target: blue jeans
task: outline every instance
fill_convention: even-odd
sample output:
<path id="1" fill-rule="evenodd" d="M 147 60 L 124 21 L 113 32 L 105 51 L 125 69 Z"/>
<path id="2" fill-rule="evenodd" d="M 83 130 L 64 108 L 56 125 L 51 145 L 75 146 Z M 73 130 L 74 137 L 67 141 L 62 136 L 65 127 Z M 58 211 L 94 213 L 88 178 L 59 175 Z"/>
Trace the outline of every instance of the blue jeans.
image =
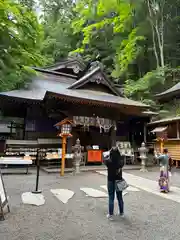
<path id="1" fill-rule="evenodd" d="M 118 201 L 119 211 L 120 214 L 123 214 L 124 212 L 124 204 L 122 194 L 122 192 L 118 191 L 116 191 L 116 183 L 115 181 L 108 181 L 108 187 L 109 203 L 109 215 L 113 215 L 114 213 L 114 204 L 115 192 L 116 192 L 116 196 Z"/>

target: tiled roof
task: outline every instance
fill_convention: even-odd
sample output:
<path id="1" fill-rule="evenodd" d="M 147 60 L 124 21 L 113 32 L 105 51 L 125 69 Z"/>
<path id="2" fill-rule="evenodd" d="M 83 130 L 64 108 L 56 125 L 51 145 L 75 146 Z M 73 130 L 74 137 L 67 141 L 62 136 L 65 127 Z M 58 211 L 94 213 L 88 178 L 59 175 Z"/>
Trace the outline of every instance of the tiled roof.
<path id="1" fill-rule="evenodd" d="M 106 103 L 119 104 L 117 105 L 133 106 L 144 107 L 148 107 L 148 106 L 140 102 L 134 101 L 130 99 L 125 98 L 102 92 L 97 91 L 87 90 L 82 89 L 74 90 L 67 89 L 63 92 L 53 92 L 59 94 L 66 96 L 69 96 L 84 99 L 98 101 Z"/>
<path id="2" fill-rule="evenodd" d="M 148 123 L 149 126 L 154 125 L 158 125 L 163 124 L 161 125 L 166 124 L 172 122 L 180 121 L 180 116 L 176 116 L 178 117 L 166 118 L 162 119 Z"/>
<path id="3" fill-rule="evenodd" d="M 86 65 L 81 58 L 76 58 L 70 57 L 66 59 L 61 60 L 63 61 L 57 62 L 54 64 L 46 67 L 43 69 L 55 70 L 59 69 L 67 65 L 72 63 L 77 64 L 82 68 L 80 69 L 84 70 L 86 67 Z"/>
<path id="4" fill-rule="evenodd" d="M 98 101 L 106 103 L 111 103 L 113 104 L 124 105 L 142 107 L 148 107 L 145 104 L 125 98 L 102 92 L 83 89 L 67 89 L 70 85 L 71 79 L 70 78 L 67 82 L 67 78 L 63 78 L 63 82 L 59 82 L 59 76 L 54 79 L 55 81 L 50 80 L 47 76 L 46 78 L 38 78 L 33 80 L 28 89 L 24 89 L 11 91 L 7 92 L 2 92 L 1 91 L 0 96 L 5 96 L 19 98 L 23 99 L 38 100 L 43 100 L 48 92 L 58 94 L 65 97 L 73 97 L 81 99 L 85 99 L 93 101 Z M 73 82 L 75 80 L 73 79 L 72 79 Z"/>
<path id="5" fill-rule="evenodd" d="M 114 94 L 120 96 L 120 93 L 115 86 L 111 82 L 103 72 L 99 66 L 86 73 L 82 78 L 81 78 L 75 82 L 70 86 L 69 85 L 69 89 L 76 89 L 82 86 L 86 83 L 89 82 L 89 81 L 93 76 L 94 75 L 98 73 L 100 73 L 102 76 L 104 80 L 103 80 L 105 84 L 109 87 Z"/>
<path id="6" fill-rule="evenodd" d="M 72 78 L 76 79 L 76 76 L 69 74 L 61 72 L 59 72 L 47 69 L 35 67 L 31 67 L 38 72 L 44 73 L 45 74 L 49 74 L 53 76 L 63 76 L 68 78 Z"/>
<path id="7" fill-rule="evenodd" d="M 167 95 L 175 92 L 180 91 L 180 83 L 177 83 L 176 85 L 172 87 L 161 93 L 154 95 L 157 97 L 159 97 Z"/>
<path id="8" fill-rule="evenodd" d="M 160 133 L 165 131 L 168 127 L 166 126 L 164 127 L 157 127 L 150 132 L 154 133 Z"/>

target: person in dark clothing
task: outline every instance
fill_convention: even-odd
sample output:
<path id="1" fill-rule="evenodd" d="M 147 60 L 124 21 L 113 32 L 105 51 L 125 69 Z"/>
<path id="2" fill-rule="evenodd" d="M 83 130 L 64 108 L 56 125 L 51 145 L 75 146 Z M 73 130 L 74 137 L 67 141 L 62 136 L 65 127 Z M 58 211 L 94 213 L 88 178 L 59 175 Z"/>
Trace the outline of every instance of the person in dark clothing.
<path id="1" fill-rule="evenodd" d="M 120 216 L 124 216 L 124 204 L 123 200 L 122 191 L 117 191 L 116 182 L 116 180 L 122 180 L 122 169 L 124 165 L 124 159 L 121 155 L 117 147 L 113 147 L 111 148 L 109 158 L 105 161 L 106 167 L 107 165 L 108 177 L 108 184 L 107 184 L 109 199 L 109 211 L 108 216 L 107 214 L 108 219 L 113 220 L 114 210 L 114 203 L 115 193 L 116 191 L 117 201 L 118 199 L 119 212 Z"/>

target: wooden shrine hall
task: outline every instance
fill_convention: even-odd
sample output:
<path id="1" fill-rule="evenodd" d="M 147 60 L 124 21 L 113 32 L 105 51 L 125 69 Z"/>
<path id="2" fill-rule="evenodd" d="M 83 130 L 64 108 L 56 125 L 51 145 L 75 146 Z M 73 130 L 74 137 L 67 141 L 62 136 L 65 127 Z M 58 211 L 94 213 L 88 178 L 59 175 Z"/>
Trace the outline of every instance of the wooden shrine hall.
<path id="1" fill-rule="evenodd" d="M 94 62 L 87 67 L 83 61 L 77 58 L 70 58 L 45 68 L 34 68 L 37 74 L 24 88 L 0 93 L 0 107 L 3 117 L 0 123 L 6 125 L 7 132 L 1 132 L 0 126 L 1 146 L 1 151 L 7 138 L 9 140 L 31 142 L 40 138 L 57 144 L 55 148 L 59 148 L 59 152 L 54 153 L 52 149 L 48 154 L 51 159 L 53 153 L 55 158 L 59 157 L 61 145 L 61 139 L 57 135 L 56 123 L 66 118 L 73 120 L 72 138 L 68 138 L 67 153 L 71 154 L 71 147 L 75 142 L 78 137 L 85 149 L 89 149 L 95 146 L 101 151 L 109 149 L 114 141 L 119 141 L 130 142 L 133 147 L 139 147 L 142 141 L 146 141 L 146 124 L 149 120 L 148 106 L 142 103 L 128 99 L 123 96 L 122 90 L 119 86 L 114 84 L 106 75 L 98 62 Z"/>
<path id="2" fill-rule="evenodd" d="M 161 119 L 154 121 L 152 121 L 147 125 L 150 132 L 154 132 L 154 138 L 153 136 L 154 142 L 154 149 L 159 152 L 160 152 L 160 141 L 156 138 L 157 132 L 158 130 L 161 134 L 166 136 L 164 139 L 163 144 L 163 148 L 167 148 L 173 160 L 176 165 L 176 167 L 180 167 L 180 150 L 179 152 L 180 146 L 180 123 L 179 108 L 177 112 L 176 111 L 176 116 L 168 116 L 167 118 Z M 160 93 L 155 96 L 157 100 L 161 103 L 167 103 L 172 105 L 178 101 L 179 101 L 180 97 L 180 83 L 177 83 L 177 84 L 170 88 Z"/>

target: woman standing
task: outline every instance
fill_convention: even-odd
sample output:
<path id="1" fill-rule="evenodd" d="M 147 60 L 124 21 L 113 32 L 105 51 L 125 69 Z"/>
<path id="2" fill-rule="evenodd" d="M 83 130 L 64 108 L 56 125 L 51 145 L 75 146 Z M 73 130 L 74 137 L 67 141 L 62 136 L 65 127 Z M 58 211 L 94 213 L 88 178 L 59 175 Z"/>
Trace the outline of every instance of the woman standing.
<path id="1" fill-rule="evenodd" d="M 107 216 L 107 217 L 109 220 L 113 220 L 114 210 L 114 205 L 115 191 L 117 197 L 119 209 L 119 214 L 120 216 L 124 216 L 124 204 L 123 200 L 122 191 L 118 191 L 116 185 L 116 181 L 118 180 L 122 180 L 122 169 L 124 165 L 124 159 L 121 155 L 117 147 L 115 146 L 110 150 L 110 154 L 109 159 L 106 160 L 105 163 L 107 167 L 108 173 L 108 184 L 107 184 L 109 199 L 109 212 Z"/>
<path id="2" fill-rule="evenodd" d="M 162 154 L 159 156 L 156 157 L 159 159 L 160 165 L 160 174 L 159 183 L 160 191 L 166 193 L 170 192 L 169 191 L 169 170 L 168 172 L 169 168 L 169 158 L 168 149 L 164 149 Z"/>

